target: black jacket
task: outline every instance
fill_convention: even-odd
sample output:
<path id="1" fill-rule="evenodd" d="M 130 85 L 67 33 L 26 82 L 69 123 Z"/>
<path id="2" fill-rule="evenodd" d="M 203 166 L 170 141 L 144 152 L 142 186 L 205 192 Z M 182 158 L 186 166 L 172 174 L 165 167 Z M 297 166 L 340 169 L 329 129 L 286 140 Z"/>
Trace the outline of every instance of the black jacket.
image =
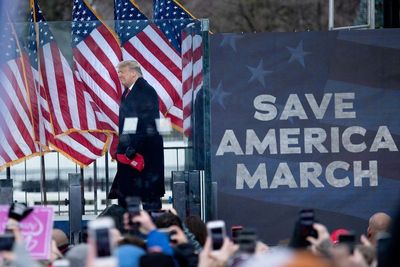
<path id="1" fill-rule="evenodd" d="M 155 121 L 159 116 L 159 105 L 157 93 L 143 78 L 138 78 L 130 92 L 126 89 L 122 96 L 119 112 L 119 140 L 117 152 L 124 154 L 127 148 L 129 147 L 144 157 L 144 169 L 140 172 L 128 165 L 117 162 L 117 172 L 113 182 L 109 196 L 110 199 L 117 198 L 123 198 L 127 196 L 139 196 L 144 200 L 151 197 L 159 197 L 163 196 L 165 192 L 164 185 L 164 165 L 163 142 L 162 138 L 157 131 Z M 136 134 L 122 135 L 124 120 L 129 117 L 134 117 L 138 118 Z"/>

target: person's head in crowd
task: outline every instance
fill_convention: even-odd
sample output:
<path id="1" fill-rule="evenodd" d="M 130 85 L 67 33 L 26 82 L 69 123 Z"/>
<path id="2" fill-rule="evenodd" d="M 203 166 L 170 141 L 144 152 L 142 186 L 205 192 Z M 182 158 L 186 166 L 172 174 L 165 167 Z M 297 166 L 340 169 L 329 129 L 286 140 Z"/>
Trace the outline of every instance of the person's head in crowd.
<path id="1" fill-rule="evenodd" d="M 81 243 L 73 247 L 66 253 L 65 257 L 68 261 L 69 259 L 70 265 L 71 267 L 75 267 L 86 266 L 89 250 L 89 246 L 90 245 Z"/>
<path id="2" fill-rule="evenodd" d="M 127 244 L 126 245 L 122 245 L 117 248 L 115 252 L 118 260 L 118 266 L 121 267 L 138 267 L 140 262 L 140 258 L 144 255 L 145 255 L 145 251 L 143 249 L 133 245 Z"/>
<path id="3" fill-rule="evenodd" d="M 175 267 L 175 263 L 172 257 L 161 253 L 148 253 L 150 254 L 143 255 L 140 259 L 140 267 L 156 267 L 154 266 L 161 267 Z"/>
<path id="4" fill-rule="evenodd" d="M 308 251 L 293 251 L 287 248 L 279 248 L 270 252 L 259 255 L 257 257 L 253 257 L 242 264 L 241 267 L 262 267 L 266 266 L 271 267 L 332 267 L 331 263 L 326 259 L 322 257 L 317 256 Z"/>
<path id="5" fill-rule="evenodd" d="M 370 242 L 374 245 L 376 245 L 377 237 L 378 234 L 383 232 L 387 232 L 388 231 L 390 226 L 391 220 L 390 216 L 385 213 L 381 212 L 379 212 L 372 215 L 369 220 L 369 223 L 367 231 L 367 236 Z"/>
<path id="6" fill-rule="evenodd" d="M 193 233 L 197 241 L 199 242 L 201 246 L 204 246 L 207 236 L 207 229 L 205 224 L 198 215 L 191 215 L 187 216 L 185 220 L 185 224 L 191 233 Z"/>
<path id="7" fill-rule="evenodd" d="M 67 251 L 68 251 L 69 247 L 69 241 L 67 236 L 62 230 L 55 228 L 52 232 L 52 238 L 55 242 L 58 249 L 64 256 Z"/>
<path id="8" fill-rule="evenodd" d="M 113 205 L 108 206 L 105 210 L 98 215 L 98 218 L 103 217 L 110 217 L 113 219 L 116 230 L 117 228 L 121 233 L 125 233 L 125 231 L 123 223 L 123 214 L 125 213 L 125 209 L 121 206 L 113 204 Z"/>
<path id="9" fill-rule="evenodd" d="M 147 249 L 145 241 L 141 238 L 137 236 L 131 235 L 126 235 L 118 242 L 118 246 L 127 245 L 133 245 L 143 249 L 144 250 L 146 250 Z"/>
<path id="10" fill-rule="evenodd" d="M 400 266 L 400 227 L 400 204 L 397 209 L 397 213 L 395 215 L 392 223 L 391 224 L 389 233 L 386 238 L 378 240 L 377 247 L 377 251 L 379 264 L 378 267 L 395 267 Z"/>
<path id="11" fill-rule="evenodd" d="M 178 216 L 173 214 L 169 212 L 167 212 L 154 219 L 154 222 L 157 228 L 161 229 L 162 228 L 167 228 L 173 225 L 175 225 L 182 229 L 183 229 L 182 221 L 181 220 Z"/>
<path id="12" fill-rule="evenodd" d="M 292 257 L 288 259 L 287 263 L 283 264 L 282 267 L 332 267 L 332 264 L 326 259 L 322 257 L 317 256 L 308 251 L 298 251 L 294 253 Z"/>

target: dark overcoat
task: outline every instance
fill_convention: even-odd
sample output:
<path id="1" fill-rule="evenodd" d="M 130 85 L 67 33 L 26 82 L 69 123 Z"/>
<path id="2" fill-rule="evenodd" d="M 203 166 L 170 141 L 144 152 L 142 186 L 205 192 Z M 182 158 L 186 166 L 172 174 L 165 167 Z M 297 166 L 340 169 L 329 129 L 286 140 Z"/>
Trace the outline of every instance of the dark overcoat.
<path id="1" fill-rule="evenodd" d="M 140 77 L 135 83 L 131 90 L 126 89 L 122 96 L 119 111 L 119 140 L 117 152 L 124 154 L 128 145 L 144 157 L 144 169 L 140 172 L 128 165 L 117 162 L 117 172 L 112 185 L 109 196 L 110 199 L 117 198 L 123 198 L 127 196 L 139 196 L 144 200 L 148 198 L 160 197 L 164 195 L 165 191 L 164 184 L 164 164 L 163 141 L 156 128 L 156 119 L 159 118 L 159 105 L 157 93 L 152 86 L 147 83 L 147 81 Z M 127 135 L 122 134 L 125 118 L 134 117 L 138 118 L 136 133 Z"/>

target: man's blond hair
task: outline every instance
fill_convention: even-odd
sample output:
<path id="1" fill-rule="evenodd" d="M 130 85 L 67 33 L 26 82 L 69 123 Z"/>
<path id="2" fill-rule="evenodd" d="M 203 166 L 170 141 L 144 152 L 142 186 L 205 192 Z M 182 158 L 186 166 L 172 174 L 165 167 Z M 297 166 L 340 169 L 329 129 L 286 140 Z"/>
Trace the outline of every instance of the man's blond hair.
<path id="1" fill-rule="evenodd" d="M 126 60 L 118 63 L 117 68 L 118 69 L 124 68 L 127 67 L 131 70 L 133 70 L 137 72 L 140 76 L 142 76 L 142 72 L 139 63 L 134 60 Z"/>

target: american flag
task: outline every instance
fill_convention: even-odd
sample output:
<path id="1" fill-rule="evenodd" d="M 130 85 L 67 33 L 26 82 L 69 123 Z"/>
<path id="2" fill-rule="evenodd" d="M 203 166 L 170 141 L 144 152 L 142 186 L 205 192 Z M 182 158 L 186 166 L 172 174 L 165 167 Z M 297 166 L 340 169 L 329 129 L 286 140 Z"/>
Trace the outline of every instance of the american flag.
<path id="1" fill-rule="evenodd" d="M 81 87 L 67 61 L 60 51 L 40 9 L 33 13 L 34 17 L 33 21 L 37 22 L 39 46 L 38 47 L 38 56 L 37 60 L 40 60 L 40 69 L 48 102 L 53 130 L 56 135 L 76 130 L 87 130 L 88 120 L 85 108 L 85 98 Z"/>
<path id="2" fill-rule="evenodd" d="M 200 34 L 200 27 L 199 23 L 178 1 L 172 0 L 154 0 L 154 17 L 156 23 L 177 51 L 181 51 L 182 65 L 182 92 L 183 114 L 183 129 L 186 136 L 190 136 L 192 128 L 192 106 L 198 91 L 200 90 L 203 84 L 203 61 L 202 38 Z"/>
<path id="3" fill-rule="evenodd" d="M 7 22 L 2 24 L 0 31 L 0 48 L 2 52 L 0 59 L 0 170 L 14 163 L 17 163 L 25 158 L 39 153 L 39 147 L 34 141 L 34 132 L 27 82 L 23 74 L 26 57 L 23 57 L 22 52 L 17 44 L 17 40 L 11 24 Z"/>
<path id="4" fill-rule="evenodd" d="M 108 142 L 107 135 L 102 133 L 90 133 L 70 132 L 69 134 L 57 135 L 54 134 L 52 124 L 58 123 L 52 119 L 58 116 L 52 116 L 50 105 L 49 94 L 46 92 L 57 90 L 61 86 L 48 88 L 50 82 L 46 82 L 46 68 L 42 67 L 44 63 L 56 67 L 56 62 L 42 62 L 44 56 L 36 56 L 47 51 L 42 47 L 47 43 L 41 41 L 40 37 L 48 38 L 51 42 L 51 52 L 60 56 L 66 64 L 62 66 L 64 71 L 56 75 L 70 74 L 63 77 L 55 77 L 56 80 L 71 84 L 79 84 L 80 80 L 73 76 L 73 73 L 58 47 L 50 30 L 36 1 L 35 0 L 31 12 L 31 22 L 29 30 L 29 38 L 28 47 L 30 63 L 30 68 L 27 68 L 27 77 L 33 77 L 30 80 L 34 81 L 36 95 L 31 94 L 31 98 L 36 98 L 38 105 L 37 111 L 39 120 L 38 118 L 39 139 L 41 144 L 46 147 L 50 147 L 58 151 L 81 166 L 85 166 L 90 164 L 97 158 L 103 155 Z M 86 105 L 91 102 L 87 95 L 81 98 L 84 106 L 78 108 L 83 108 L 87 111 L 80 115 L 85 116 L 87 114 L 93 114 L 92 105 Z M 39 33 L 39 45 L 37 46 L 36 24 L 38 25 Z M 39 29 L 45 29 L 42 33 Z M 62 104 L 57 103 L 58 107 Z M 79 107 L 73 107 L 74 110 Z M 68 113 L 68 109 L 64 112 Z"/>
<path id="5" fill-rule="evenodd" d="M 104 123 L 101 130 L 108 130 L 116 133 L 118 130 L 118 123 L 119 103 L 123 90 L 117 74 L 116 66 L 122 59 L 122 53 L 117 38 L 112 32 L 98 17 L 90 7 L 90 5 L 84 0 L 74 0 L 73 10 L 72 35 L 72 40 L 74 63 L 77 71 L 82 81 L 98 108 L 98 119 Z"/>
<path id="6" fill-rule="evenodd" d="M 159 98 L 160 111 L 163 116 L 170 118 L 172 123 L 177 130 L 182 131 L 182 120 L 183 116 L 182 105 L 182 66 L 180 54 L 169 42 L 161 31 L 155 24 L 150 22 L 133 1 L 127 0 L 115 0 L 115 9 L 116 31 L 120 37 L 123 55 L 123 60 L 135 59 L 140 65 L 145 79 L 154 87 L 158 94 Z"/>

